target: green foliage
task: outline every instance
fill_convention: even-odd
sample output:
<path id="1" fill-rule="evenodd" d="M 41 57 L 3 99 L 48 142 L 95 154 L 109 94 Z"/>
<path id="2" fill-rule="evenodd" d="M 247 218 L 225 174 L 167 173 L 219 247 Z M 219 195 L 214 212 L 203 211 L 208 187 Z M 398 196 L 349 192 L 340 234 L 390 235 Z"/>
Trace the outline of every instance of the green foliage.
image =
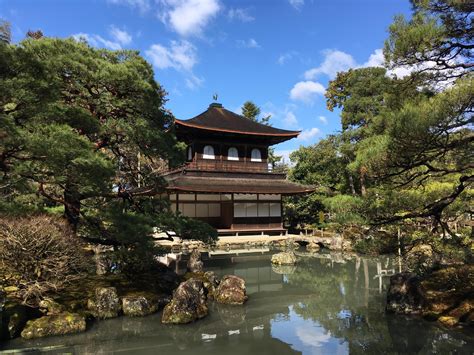
<path id="1" fill-rule="evenodd" d="M 312 146 L 306 147 L 301 147 L 290 155 L 291 160 L 295 163 L 288 176 L 292 180 L 301 182 L 305 184 L 317 185 L 324 189 L 332 191 L 340 191 L 348 188 L 347 174 L 345 174 L 345 163 L 344 158 L 340 153 L 340 139 L 336 136 L 329 136 Z"/>
<path id="2" fill-rule="evenodd" d="M 361 254 L 370 255 L 395 254 L 397 250 L 398 246 L 397 239 L 390 236 L 369 236 L 369 237 L 357 240 L 354 245 L 354 251 Z"/>
<path id="3" fill-rule="evenodd" d="M 472 4 L 468 1 L 446 0 L 412 0 L 413 12 L 412 19 L 408 20 L 403 16 L 397 16 L 389 29 L 390 36 L 386 42 L 384 52 L 387 63 L 392 67 L 407 66 L 418 66 L 418 70 L 412 74 L 412 78 L 437 82 L 465 76 L 472 68 L 472 60 L 474 55 L 472 49 Z M 430 65 L 426 66 L 429 61 Z"/>
<path id="4" fill-rule="evenodd" d="M 261 109 L 255 104 L 251 101 L 246 101 L 242 106 L 242 115 L 245 117 L 254 121 L 258 121 L 258 117 L 261 113 Z"/>
<path id="5" fill-rule="evenodd" d="M 333 212 L 335 216 L 333 219 L 334 222 L 345 225 L 350 224 L 363 224 L 367 222 L 367 221 L 363 215 L 363 206 L 364 200 L 358 196 L 346 195 L 340 194 L 342 195 L 337 195 L 324 199 L 324 205 L 329 211 Z"/>
<path id="6" fill-rule="evenodd" d="M 162 228 L 165 224 L 168 205 L 155 196 L 164 191 L 165 183 L 159 174 L 166 169 L 181 164 L 184 158 L 183 144 L 178 143 L 170 128 L 174 118 L 164 107 L 166 100 L 164 89 L 155 81 L 152 67 L 135 51 L 126 50 L 114 51 L 93 48 L 85 42 L 44 37 L 38 32 L 31 32 L 27 39 L 17 44 L 0 44 L 0 170 L 2 174 L 0 186 L 0 210 L 11 214 L 32 211 L 63 211 L 74 232 L 92 241 L 114 245 L 121 256 L 123 269 L 131 270 L 134 262 L 125 260 L 151 260 L 156 251 L 150 236 L 154 227 Z M 199 226 L 201 234 L 188 232 L 191 237 L 208 241 L 214 238 L 215 232 Z M 177 218 L 176 224 L 189 225 L 187 220 Z"/>
<path id="7" fill-rule="evenodd" d="M 284 199 L 284 216 L 286 224 L 293 229 L 298 227 L 318 224 L 319 218 L 319 214 L 324 208 L 322 201 L 324 197 L 316 193 L 304 196 L 292 196 Z"/>

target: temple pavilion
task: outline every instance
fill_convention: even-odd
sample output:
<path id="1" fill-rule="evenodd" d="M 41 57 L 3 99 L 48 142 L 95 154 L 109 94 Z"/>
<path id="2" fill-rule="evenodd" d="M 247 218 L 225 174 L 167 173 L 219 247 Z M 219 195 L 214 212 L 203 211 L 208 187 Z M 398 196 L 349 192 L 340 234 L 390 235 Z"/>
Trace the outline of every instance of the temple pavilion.
<path id="1" fill-rule="evenodd" d="M 178 213 L 205 221 L 217 229 L 220 235 L 228 234 L 259 233 L 284 233 L 282 210 L 282 196 L 310 193 L 314 188 L 288 181 L 285 174 L 273 172 L 268 162 L 268 148 L 273 145 L 297 137 L 300 132 L 280 129 L 259 123 L 230 111 L 218 103 L 212 103 L 207 110 L 195 117 L 187 120 L 175 120 L 176 137 L 187 145 L 187 161 L 184 167 L 168 172 L 164 176 L 168 183 L 168 191 L 172 210 Z"/>

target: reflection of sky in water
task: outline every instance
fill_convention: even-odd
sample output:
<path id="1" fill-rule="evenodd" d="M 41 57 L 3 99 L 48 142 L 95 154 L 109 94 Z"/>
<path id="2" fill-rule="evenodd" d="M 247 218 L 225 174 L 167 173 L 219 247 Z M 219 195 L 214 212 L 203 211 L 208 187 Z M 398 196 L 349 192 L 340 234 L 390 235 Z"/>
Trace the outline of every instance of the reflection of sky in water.
<path id="1" fill-rule="evenodd" d="M 293 307 L 289 305 L 289 313 L 288 317 L 277 317 L 271 321 L 271 336 L 280 340 L 288 344 L 295 350 L 300 351 L 304 354 L 349 354 L 348 343 L 334 337 L 316 322 L 309 320 L 303 318 L 294 312 Z"/>

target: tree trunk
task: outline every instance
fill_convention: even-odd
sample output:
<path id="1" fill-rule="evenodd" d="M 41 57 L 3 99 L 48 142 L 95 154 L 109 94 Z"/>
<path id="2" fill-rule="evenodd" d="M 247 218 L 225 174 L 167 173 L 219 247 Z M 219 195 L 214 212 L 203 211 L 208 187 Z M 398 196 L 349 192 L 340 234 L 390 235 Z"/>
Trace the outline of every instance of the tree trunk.
<path id="1" fill-rule="evenodd" d="M 356 192 L 354 184 L 353 176 L 350 174 L 348 174 L 348 178 L 351 191 L 352 195 L 356 195 Z"/>
<path id="2" fill-rule="evenodd" d="M 361 196 L 366 196 L 367 191 L 366 193 L 365 178 L 365 169 L 363 166 L 360 170 L 360 182 Z"/>
<path id="3" fill-rule="evenodd" d="M 68 222 L 74 233 L 76 233 L 79 220 L 80 216 L 81 203 L 80 199 L 80 195 L 74 187 L 67 185 L 66 184 L 66 188 L 64 192 L 64 200 L 65 216 Z"/>

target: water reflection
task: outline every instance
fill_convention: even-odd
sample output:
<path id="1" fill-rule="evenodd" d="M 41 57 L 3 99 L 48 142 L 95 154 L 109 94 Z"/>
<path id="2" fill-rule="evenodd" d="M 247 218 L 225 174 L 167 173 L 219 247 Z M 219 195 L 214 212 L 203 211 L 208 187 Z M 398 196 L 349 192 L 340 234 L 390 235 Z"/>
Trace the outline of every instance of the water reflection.
<path id="1" fill-rule="evenodd" d="M 388 275 L 396 270 L 398 264 L 389 258 L 370 258 L 350 257 L 340 254 L 314 254 L 299 252 L 299 264 L 295 267 L 272 267 L 270 263 L 270 253 L 263 251 L 256 253 L 241 251 L 237 253 L 217 253 L 205 255 L 206 268 L 220 275 L 234 274 L 245 278 L 250 298 L 247 304 L 241 307 L 212 304 L 210 308 L 210 316 L 193 324 L 181 326 L 161 325 L 159 314 L 141 318 L 120 318 L 94 323 L 86 333 L 64 337 L 47 338 L 34 341 L 24 341 L 19 339 L 0 345 L 0 349 L 36 349 L 53 353 L 106 353 L 115 352 L 139 354 L 155 353 L 230 354 L 343 354 L 352 353 L 376 354 L 387 353 L 391 354 L 472 353 L 474 342 L 472 336 L 461 331 L 449 331 L 420 320 L 384 314 L 384 301 Z M 182 273 L 186 261 L 186 256 L 179 255 L 170 259 L 176 269 Z"/>

